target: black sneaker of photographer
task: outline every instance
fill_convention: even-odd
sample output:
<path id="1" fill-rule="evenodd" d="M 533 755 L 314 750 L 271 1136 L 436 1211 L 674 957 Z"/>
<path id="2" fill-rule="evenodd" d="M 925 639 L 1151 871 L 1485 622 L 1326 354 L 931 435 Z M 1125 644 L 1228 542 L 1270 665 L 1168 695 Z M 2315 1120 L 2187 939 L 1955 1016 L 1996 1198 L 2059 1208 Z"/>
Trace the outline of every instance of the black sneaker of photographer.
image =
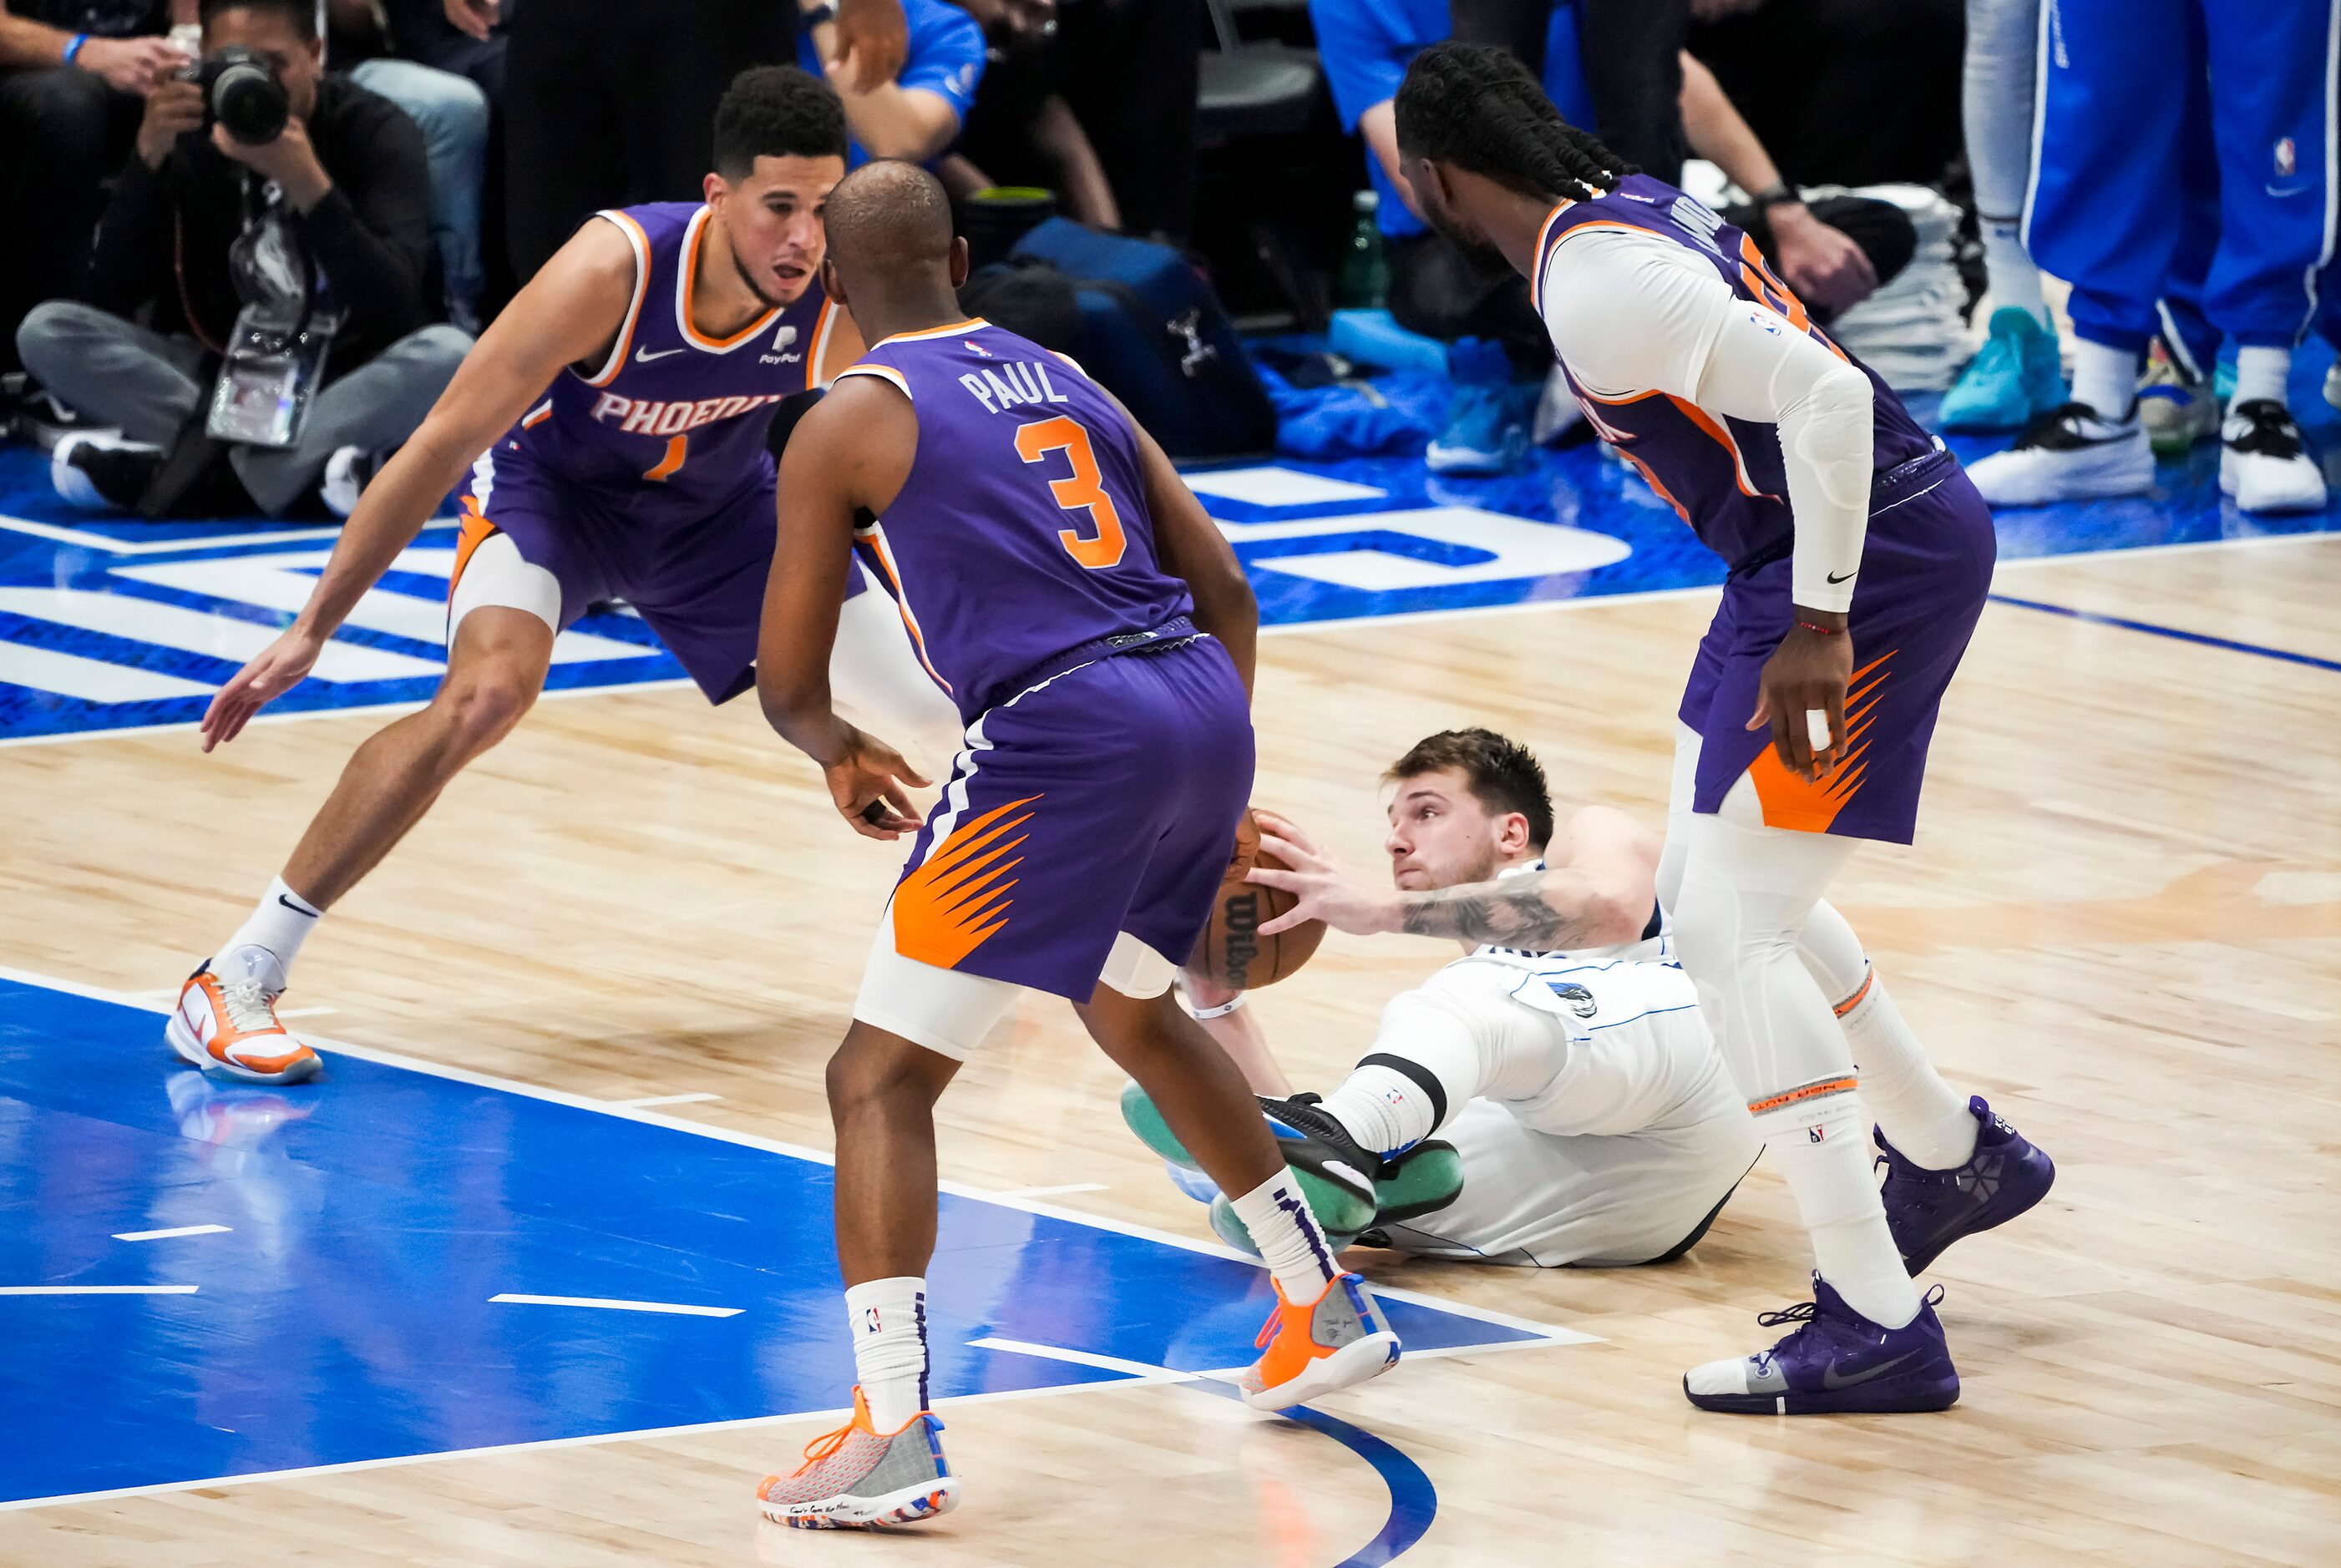
<path id="1" fill-rule="evenodd" d="M 52 452 L 51 477 L 55 494 L 71 505 L 93 512 L 133 511 L 164 462 L 165 453 L 159 448 L 106 432 L 75 432 L 62 437 Z"/>

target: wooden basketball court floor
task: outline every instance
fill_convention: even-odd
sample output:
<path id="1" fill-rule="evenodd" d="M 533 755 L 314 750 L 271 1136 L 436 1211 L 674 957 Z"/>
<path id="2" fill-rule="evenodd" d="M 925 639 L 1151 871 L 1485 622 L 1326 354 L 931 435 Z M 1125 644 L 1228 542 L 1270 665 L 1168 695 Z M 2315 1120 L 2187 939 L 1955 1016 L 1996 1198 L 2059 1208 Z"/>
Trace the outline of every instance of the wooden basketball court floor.
<path id="1" fill-rule="evenodd" d="M 1136 1375 L 948 1404 L 949 1450 L 968 1487 L 954 1515 L 884 1539 L 792 1533 L 757 1521 L 750 1488 L 832 1423 L 813 1415 L 159 1487 L 0 1511 L 0 1563 L 2333 1563 L 2341 1549 L 2341 539 L 2323 535 L 2007 564 L 1938 737 L 1918 843 L 1861 853 L 1837 893 L 1950 1080 L 1987 1095 L 2057 1158 L 2057 1186 L 2030 1217 L 1957 1248 L 1936 1268 L 1965 1396 L 1942 1415 L 1796 1421 L 1701 1415 L 1678 1392 L 1688 1365 L 1768 1342 L 1752 1314 L 1799 1298 L 1806 1255 L 1785 1190 L 1761 1166 L 1686 1261 L 1626 1271 L 1485 1269 L 1355 1254 L 1378 1281 L 1594 1338 L 1420 1359 L 1321 1408 L 1370 1440 L 1255 1416 L 1194 1383 Z M 287 1008 L 315 1007 L 296 1027 L 469 1075 L 604 1103 L 689 1097 L 641 1115 L 822 1150 L 830 1140 L 820 1085 L 896 854 L 843 831 L 810 768 L 767 733 L 749 703 L 710 712 L 693 692 L 658 688 L 546 704 L 466 777 L 313 940 Z M 1691 591 L 1274 634 L 1262 644 L 1259 799 L 1299 818 L 1361 867 L 1379 860 L 1378 770 L 1425 731 L 1485 722 L 1536 744 L 1564 801 L 1606 801 L 1659 821 L 1679 680 L 1714 595 Z M 155 1006 L 206 942 L 233 928 L 374 715 L 264 726 L 210 759 L 180 730 L 0 749 L 0 964 Z M 1208 1241 L 1201 1216 L 1117 1120 L 1118 1077 L 1057 1004 L 1032 998 L 962 1075 L 941 1113 L 946 1177 L 1056 1212 Z M 1384 1000 L 1444 959 L 1435 944 L 1331 938 L 1311 967 L 1255 1004 L 1299 1080 L 1324 1086 L 1355 1057 Z M 34 1184 L 37 1141 L 0 1144 L 7 1183 Z M 841 1340 L 830 1297 L 801 1332 Z M 320 1422 L 348 1394 L 314 1391 Z"/>

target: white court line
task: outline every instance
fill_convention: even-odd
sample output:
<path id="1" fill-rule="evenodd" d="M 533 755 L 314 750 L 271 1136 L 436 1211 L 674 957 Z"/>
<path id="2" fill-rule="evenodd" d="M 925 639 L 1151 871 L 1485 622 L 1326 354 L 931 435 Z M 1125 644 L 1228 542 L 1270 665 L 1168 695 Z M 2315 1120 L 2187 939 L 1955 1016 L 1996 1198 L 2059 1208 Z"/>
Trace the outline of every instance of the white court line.
<path id="1" fill-rule="evenodd" d="M 231 1233 L 232 1227 L 218 1224 L 203 1224 L 191 1226 L 152 1230 L 114 1234 L 114 1239 L 128 1242 L 140 1242 L 204 1235 Z"/>
<path id="2" fill-rule="evenodd" d="M 1574 610 L 1719 595 L 1720 584 L 1404 612 L 1396 614 L 1261 625 L 1261 636 L 1345 632 L 1463 619 Z M 2147 556 L 2320 541 L 2341 541 L 2341 530 L 2147 546 L 2116 547 L 2062 554 L 2002 559 L 1997 563 L 2001 570 L 2125 556 Z M 120 738 L 154 736 L 195 730 L 199 720 L 174 724 L 135 726 L 0 739 L 0 749 Z M 395 716 L 420 710 L 427 703 L 420 700 L 256 715 L 251 724 L 281 724 L 361 715 Z M 538 700 L 612 695 L 695 687 L 687 677 L 669 680 L 586 686 L 543 691 Z"/>
<path id="3" fill-rule="evenodd" d="M 200 719 L 164 725 L 136 726 L 0 739 L 0 749 L 102 739 L 145 737 L 193 732 L 200 728 Z M 393 718 L 418 711 L 428 705 L 427 699 L 357 706 L 276 713 L 263 711 L 249 721 L 251 725 L 275 725 L 302 722 L 319 719 L 372 715 Z M 538 693 L 537 702 L 553 700 L 680 689 L 697 689 L 688 676 L 660 680 L 547 690 Z"/>
<path id="4" fill-rule="evenodd" d="M 655 1440 L 718 1432 L 815 1423 L 835 1424 L 854 1415 L 852 1409 L 830 1409 L 460 1448 L 425 1453 L 76 1493 L 46 1497 L 0 1501 L 0 1513 L 274 1481 L 296 1480 L 468 1458 L 489 1458 L 532 1452 L 640 1440 Z M 1122 1384 L 1073 1384 L 1034 1389 L 1010 1390 L 941 1397 L 933 1402 L 937 1408 L 1049 1398 L 1127 1385 Z"/>
<path id="5" fill-rule="evenodd" d="M 1027 1198 L 1108 1190 L 1108 1184 L 1097 1183 L 1077 1183 L 1051 1186 L 1025 1187 L 997 1192 L 991 1195 L 996 1198 Z"/>
<path id="6" fill-rule="evenodd" d="M 607 1105 L 623 1108 L 636 1109 L 680 1104 L 720 1101 L 723 1097 L 711 1092 L 693 1092 L 625 1100 L 606 1101 Z"/>
<path id="7" fill-rule="evenodd" d="M 284 543 L 337 539 L 343 531 L 339 525 L 296 529 L 280 529 L 211 537 L 162 541 L 126 541 L 87 531 L 0 514 L 0 529 L 121 555 L 134 556 L 199 551 L 254 543 Z M 425 530 L 458 526 L 460 519 L 447 518 L 424 524 Z"/>
<path id="8" fill-rule="evenodd" d="M 602 1298 L 512 1293 L 503 1293 L 489 1297 L 490 1303 L 589 1308 L 722 1318 L 739 1315 L 746 1309 L 614 1298 Z"/>
<path id="9" fill-rule="evenodd" d="M 151 1295 L 186 1295 L 197 1293 L 198 1286 L 192 1285 L 0 1285 L 0 1295 L 17 1296 Z"/>
<path id="10" fill-rule="evenodd" d="M 971 1347 L 1031 1356 L 1125 1374 L 1134 1380 L 1151 1383 L 1182 1382 L 1200 1380 L 1229 1380 L 1240 1375 L 1244 1368 L 1205 1372 L 1182 1372 L 1142 1362 L 1008 1338 L 987 1336 L 967 1342 Z"/>

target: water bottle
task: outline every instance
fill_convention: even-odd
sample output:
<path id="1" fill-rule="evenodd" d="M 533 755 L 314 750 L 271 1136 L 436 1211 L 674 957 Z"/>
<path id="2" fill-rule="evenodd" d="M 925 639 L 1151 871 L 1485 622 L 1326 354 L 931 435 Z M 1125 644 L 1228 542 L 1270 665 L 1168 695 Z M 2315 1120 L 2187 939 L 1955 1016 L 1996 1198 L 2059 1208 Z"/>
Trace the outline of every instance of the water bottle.
<path id="1" fill-rule="evenodd" d="M 1354 221 L 1352 233 L 1340 270 L 1337 290 L 1338 303 L 1344 308 L 1375 310 L 1383 306 L 1389 282 L 1388 263 L 1378 220 L 1379 193 L 1367 189 L 1357 192 L 1353 198 Z"/>

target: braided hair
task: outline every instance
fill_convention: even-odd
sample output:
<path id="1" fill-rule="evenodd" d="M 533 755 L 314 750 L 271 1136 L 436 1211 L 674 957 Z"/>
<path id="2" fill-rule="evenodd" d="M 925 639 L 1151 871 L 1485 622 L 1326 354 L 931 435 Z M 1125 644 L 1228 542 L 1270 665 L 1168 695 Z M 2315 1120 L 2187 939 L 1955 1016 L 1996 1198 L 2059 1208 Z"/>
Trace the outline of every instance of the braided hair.
<path id="1" fill-rule="evenodd" d="M 1526 194 L 1590 200 L 1607 194 L 1625 175 L 1640 172 L 1585 131 L 1568 124 L 1522 63 L 1506 50 L 1448 41 L 1432 45 L 1412 60 L 1395 98 L 1396 137 L 1403 153 L 1456 165 Z"/>

